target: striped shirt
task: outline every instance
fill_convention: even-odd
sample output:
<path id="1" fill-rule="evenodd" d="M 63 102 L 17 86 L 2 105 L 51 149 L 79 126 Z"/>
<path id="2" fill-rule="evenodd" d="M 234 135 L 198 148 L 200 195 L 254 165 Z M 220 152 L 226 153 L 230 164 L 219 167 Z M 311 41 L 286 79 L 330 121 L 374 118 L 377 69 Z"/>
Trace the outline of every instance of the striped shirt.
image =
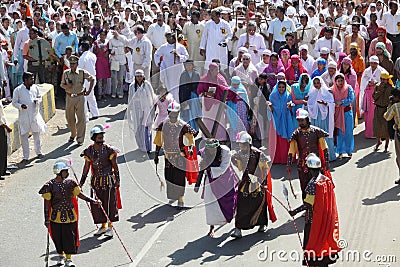
<path id="1" fill-rule="evenodd" d="M 385 112 L 384 117 L 387 121 L 389 121 L 393 119 L 394 117 L 395 123 L 393 127 L 396 130 L 398 130 L 400 126 L 400 103 L 396 103 L 394 104 L 388 108 L 387 112 Z"/>

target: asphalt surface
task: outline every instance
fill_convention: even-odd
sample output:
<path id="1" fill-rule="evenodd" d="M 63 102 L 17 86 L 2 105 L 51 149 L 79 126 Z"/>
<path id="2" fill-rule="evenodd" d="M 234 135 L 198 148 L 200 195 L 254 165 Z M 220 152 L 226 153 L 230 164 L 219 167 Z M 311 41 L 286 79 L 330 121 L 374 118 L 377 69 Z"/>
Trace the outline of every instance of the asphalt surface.
<path id="1" fill-rule="evenodd" d="M 197 266 L 201 265 L 218 266 L 301 266 L 301 247 L 294 224 L 283 207 L 274 200 L 274 204 L 278 219 L 275 223 L 269 223 L 267 233 L 258 233 L 257 229 L 244 231 L 242 240 L 234 240 L 229 235 L 234 226 L 233 222 L 218 229 L 214 238 L 207 237 L 208 227 L 205 220 L 205 211 L 201 198 L 201 192 L 194 194 L 193 185 L 187 187 L 185 198 L 187 209 L 179 210 L 166 204 L 165 190 L 161 191 L 152 157 L 139 151 L 124 119 L 127 99 L 119 100 L 110 100 L 99 102 L 101 117 L 88 123 L 86 137 L 95 124 L 111 124 L 106 134 L 106 141 L 120 149 L 118 159 L 121 177 L 121 191 L 123 208 L 120 212 L 120 221 L 115 224 L 115 228 L 132 258 L 132 264 L 116 235 L 113 239 L 98 238 L 93 236 L 96 229 L 86 204 L 79 200 L 80 216 L 79 225 L 81 246 L 78 255 L 72 256 L 76 266 Z M 337 266 L 400 266 L 400 248 L 399 213 L 400 187 L 393 184 L 398 177 L 393 141 L 388 154 L 381 151 L 373 152 L 374 140 L 363 138 L 363 124 L 355 128 L 356 148 L 352 158 L 340 160 L 332 163 L 340 225 L 341 244 L 345 247 Z M 38 191 L 45 182 L 53 177 L 52 166 L 57 158 L 72 158 L 74 169 L 79 180 L 84 161 L 79 155 L 91 142 L 88 136 L 82 148 L 67 142 L 69 136 L 62 108 L 57 110 L 56 116 L 49 122 L 49 131 L 42 135 L 43 152 L 47 155 L 42 159 L 34 159 L 27 165 L 16 170 L 4 181 L 0 181 L 0 223 L 1 227 L 0 250 L 0 266 L 45 266 L 46 230 L 43 224 L 43 201 Z M 288 185 L 283 166 L 272 166 L 273 194 L 286 205 L 282 190 L 282 181 Z M 50 266 L 54 266 L 57 260 L 54 245 L 50 244 Z M 20 150 L 11 156 L 10 163 L 16 163 L 23 157 Z M 297 217 L 296 222 L 302 238 L 304 217 Z M 301 203 L 300 198 L 289 197 L 291 207 L 298 207 Z M 294 180 L 293 184 L 298 196 L 300 189 L 298 181 Z M 162 159 L 158 172 L 163 176 Z M 83 189 L 85 193 L 89 193 L 88 184 Z"/>

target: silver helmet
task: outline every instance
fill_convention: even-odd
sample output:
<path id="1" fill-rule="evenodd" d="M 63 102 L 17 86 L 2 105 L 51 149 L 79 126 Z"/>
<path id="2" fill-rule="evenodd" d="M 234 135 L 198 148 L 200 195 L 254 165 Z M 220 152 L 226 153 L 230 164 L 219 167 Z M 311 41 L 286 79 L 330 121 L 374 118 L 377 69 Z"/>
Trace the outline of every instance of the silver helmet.
<path id="1" fill-rule="evenodd" d="M 321 161 L 319 157 L 315 154 L 314 153 L 310 153 L 307 157 L 306 160 L 306 164 L 308 168 L 311 168 L 316 169 L 321 168 Z"/>
<path id="2" fill-rule="evenodd" d="M 104 127 L 101 125 L 96 125 L 91 129 L 90 133 L 90 137 L 92 141 L 94 141 L 94 137 L 96 134 L 105 133 Z"/>
<path id="3" fill-rule="evenodd" d="M 61 171 L 65 170 L 69 170 L 70 167 L 69 166 L 66 162 L 62 161 L 58 161 L 54 164 L 53 169 L 53 173 L 57 175 L 61 173 Z"/>

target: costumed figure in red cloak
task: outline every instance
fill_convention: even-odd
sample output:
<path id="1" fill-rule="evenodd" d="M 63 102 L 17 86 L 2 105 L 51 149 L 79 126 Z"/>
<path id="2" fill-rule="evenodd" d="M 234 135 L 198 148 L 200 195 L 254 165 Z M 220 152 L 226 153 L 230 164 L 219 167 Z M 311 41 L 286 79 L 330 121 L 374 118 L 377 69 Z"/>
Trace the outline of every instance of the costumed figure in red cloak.
<path id="1" fill-rule="evenodd" d="M 57 264 L 59 266 L 74 266 L 71 259 L 71 254 L 76 254 L 79 246 L 78 217 L 78 205 L 76 197 L 80 198 L 97 206 L 102 203 L 83 194 L 77 182 L 72 179 L 68 178 L 69 172 L 69 165 L 62 161 L 58 161 L 54 164 L 53 171 L 56 177 L 50 180 L 40 189 L 39 194 L 41 194 L 44 199 L 44 210 L 45 226 L 47 227 L 56 248 L 57 253 L 60 255 Z"/>
<path id="2" fill-rule="evenodd" d="M 308 112 L 303 109 L 298 109 L 296 112 L 296 116 L 299 126 L 293 133 L 291 137 L 287 163 L 287 172 L 290 177 L 292 163 L 296 158 L 296 154 L 298 154 L 297 168 L 302 192 L 302 199 L 305 199 L 305 188 L 312 177 L 308 170 L 306 163 L 307 156 L 311 153 L 318 155 L 322 159 L 323 165 L 323 171 L 325 175 L 330 176 L 324 172 L 329 170 L 329 157 L 328 146 L 325 139 L 328 135 L 328 133 L 317 127 L 311 125 Z"/>
<path id="3" fill-rule="evenodd" d="M 241 230 L 251 229 L 258 225 L 259 227 L 258 232 L 265 232 L 268 221 L 268 214 L 270 219 L 273 223 L 277 219 L 272 206 L 271 194 L 267 194 L 267 190 L 272 193 L 272 181 L 266 155 L 260 150 L 252 146 L 252 138 L 245 130 L 237 134 L 236 140 L 239 144 L 240 150 L 232 156 L 232 162 L 243 174 L 238 186 L 237 203 L 237 207 L 235 219 L 235 228 L 231 236 L 235 238 L 242 238 Z"/>
<path id="4" fill-rule="evenodd" d="M 339 236 L 339 224 L 334 187 L 332 179 L 322 174 L 321 161 L 313 152 L 307 156 L 306 163 L 312 178 L 308 183 L 305 190 L 307 194 L 303 200 L 303 205 L 294 210 L 289 212 L 292 217 L 298 213 L 305 210 L 305 221 L 303 246 L 305 259 L 303 261 L 303 265 L 312 266 L 328 266 L 336 262 L 338 258 L 338 254 L 341 250 L 338 244 Z"/>
<path id="5" fill-rule="evenodd" d="M 169 199 L 169 204 L 171 204 L 178 200 L 178 208 L 184 208 L 184 203 L 183 198 L 185 191 L 186 178 L 188 180 L 189 184 L 197 182 L 198 170 L 197 154 L 196 152 L 194 139 L 197 135 L 198 131 L 194 130 L 189 124 L 179 119 L 180 105 L 174 101 L 168 105 L 168 118 L 156 128 L 156 136 L 153 142 L 156 146 L 155 156 L 154 161 L 156 165 L 159 163 L 159 155 L 161 147 L 164 147 L 165 161 L 164 172 L 166 183 L 167 198 Z M 184 138 L 186 141 L 186 146 L 184 143 Z"/>
<path id="6" fill-rule="evenodd" d="M 108 144 L 104 144 L 104 135 L 105 131 L 103 125 L 95 125 L 90 132 L 90 138 L 94 143 L 87 148 L 81 153 L 81 157 L 85 157 L 85 164 L 83 168 L 82 175 L 80 182 L 81 187 L 84 185 L 90 168 L 92 173 L 90 184 L 91 182 L 91 195 L 102 202 L 103 209 L 95 205 L 91 205 L 91 210 L 93 218 L 95 224 L 102 224 L 102 227 L 94 234 L 98 236 L 104 234 L 108 237 L 112 237 L 113 235 L 112 223 L 118 221 L 119 221 L 118 209 L 122 208 L 119 188 L 120 186 L 120 177 L 117 162 L 117 149 Z"/>

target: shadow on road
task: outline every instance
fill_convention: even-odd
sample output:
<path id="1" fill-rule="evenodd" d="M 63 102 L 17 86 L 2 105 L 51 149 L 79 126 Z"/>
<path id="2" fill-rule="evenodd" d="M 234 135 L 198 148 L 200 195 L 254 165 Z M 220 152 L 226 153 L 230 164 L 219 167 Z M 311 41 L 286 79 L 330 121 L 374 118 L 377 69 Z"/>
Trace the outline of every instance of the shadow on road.
<path id="1" fill-rule="evenodd" d="M 381 204 L 392 201 L 399 201 L 400 199 L 400 186 L 397 186 L 397 185 L 393 187 L 382 193 L 374 198 L 367 198 L 362 200 L 362 204 L 367 206 L 372 205 Z"/>
<path id="2" fill-rule="evenodd" d="M 83 151 L 84 147 L 83 149 L 82 147 L 77 145 L 77 143 L 67 143 L 63 144 L 57 148 L 50 152 L 46 154 L 44 158 L 40 159 L 37 160 L 37 163 L 42 163 L 48 160 L 53 160 L 57 158 L 61 158 L 71 154 L 71 153 L 74 149 L 81 148 Z"/>
<path id="3" fill-rule="evenodd" d="M 90 236 L 88 237 L 80 240 L 80 246 L 78 250 L 78 253 L 81 254 L 87 253 L 97 248 L 101 247 L 101 244 L 107 241 L 112 239 L 113 238 L 101 237 L 94 236 Z"/>
<path id="4" fill-rule="evenodd" d="M 130 151 L 122 155 L 120 155 L 117 157 L 117 161 L 119 164 L 123 163 L 127 163 L 133 161 L 138 162 L 136 163 L 141 163 L 151 159 L 154 159 L 154 153 L 151 153 L 150 155 L 145 152 L 143 152 L 138 149 L 135 150 L 131 151 Z"/>
<path id="5" fill-rule="evenodd" d="M 136 231 L 143 228 L 148 224 L 153 224 L 162 222 L 167 221 L 175 215 L 181 212 L 181 210 L 179 210 L 175 207 L 166 204 L 161 206 L 159 205 L 161 204 L 156 204 L 150 208 L 133 216 L 126 221 L 133 223 L 132 228 L 135 232 Z"/>
<path id="6" fill-rule="evenodd" d="M 378 153 L 380 152 L 372 152 L 361 158 L 356 162 L 357 168 L 363 168 L 369 165 L 371 165 L 375 163 L 378 163 L 382 161 L 390 158 L 391 153 L 389 152 L 385 153 L 385 152 Z"/>

